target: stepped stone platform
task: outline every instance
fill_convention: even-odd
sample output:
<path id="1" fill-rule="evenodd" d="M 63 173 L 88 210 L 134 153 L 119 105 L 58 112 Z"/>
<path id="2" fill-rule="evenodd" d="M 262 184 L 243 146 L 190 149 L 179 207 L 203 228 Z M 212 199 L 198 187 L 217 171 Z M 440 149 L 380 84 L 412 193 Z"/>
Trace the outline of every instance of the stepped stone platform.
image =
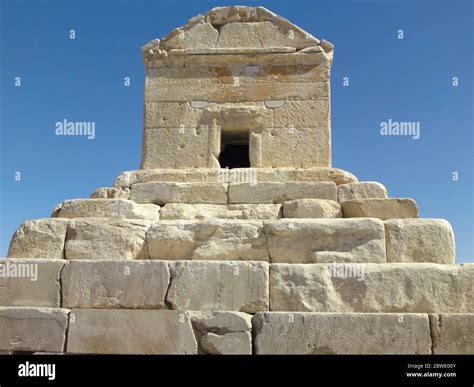
<path id="1" fill-rule="evenodd" d="M 315 37 L 281 17 L 261 7 L 220 7 L 198 16 L 160 40 L 151 41 L 142 50 L 146 72 L 142 169 L 122 172 L 111 186 L 98 188 L 90 197 L 67 200 L 53 208 L 50 218 L 25 221 L 12 236 L 7 258 L 0 260 L 0 353 L 150 354 L 474 354 L 474 264 L 456 264 L 455 241 L 451 226 L 447 220 L 421 218 L 415 199 L 390 197 L 383 183 L 360 180 L 349 172 L 331 166 L 330 73 L 335 46 Z"/>

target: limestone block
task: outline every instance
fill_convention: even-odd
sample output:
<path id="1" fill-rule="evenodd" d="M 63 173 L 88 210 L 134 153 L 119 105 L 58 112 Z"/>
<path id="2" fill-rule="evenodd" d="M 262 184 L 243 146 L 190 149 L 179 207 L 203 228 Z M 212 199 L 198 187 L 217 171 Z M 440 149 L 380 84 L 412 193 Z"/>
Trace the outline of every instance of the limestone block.
<path id="1" fill-rule="evenodd" d="M 147 261 L 135 261 L 131 262 L 117 261 L 92 261 L 80 260 L 78 261 L 70 261 L 62 273 L 63 294 L 63 306 L 69 308 L 91 308 L 166 309 L 165 298 L 170 279 L 169 269 L 166 263 L 158 261 L 151 262 Z"/>
<path id="2" fill-rule="evenodd" d="M 68 220 L 62 219 L 39 219 L 25 222 L 14 232 L 9 248 L 8 257 L 15 258 L 39 258 L 60 259 L 64 258 L 64 244 Z"/>
<path id="3" fill-rule="evenodd" d="M 254 185 L 243 183 L 239 184 L 237 183 L 229 185 L 229 203 L 281 203 L 290 200 L 304 198 L 313 198 L 331 200 L 335 200 L 336 196 L 336 185 L 332 182 L 289 182 L 285 183 L 275 182 L 265 182 Z"/>
<path id="4" fill-rule="evenodd" d="M 169 128 L 147 129 L 143 131 L 142 156 L 142 161 L 141 165 L 143 169 L 156 167 L 165 168 L 173 168 L 190 167 L 199 168 L 208 167 L 209 149 L 209 129 L 204 127 L 197 128 Z M 133 199 L 133 192 L 131 198 Z"/>
<path id="5" fill-rule="evenodd" d="M 98 199 L 102 198 L 109 199 L 129 199 L 130 195 L 130 191 L 129 188 L 106 187 L 102 187 L 100 188 L 99 188 L 91 194 L 91 198 L 94 199 Z"/>
<path id="6" fill-rule="evenodd" d="M 264 233 L 262 221 L 247 221 L 212 219 L 203 221 L 197 220 L 163 220 L 152 225 L 147 232 L 148 253 L 151 259 L 174 260 L 216 260 L 237 261 L 241 260 L 258 261 L 269 261 L 266 238 Z"/>
<path id="7" fill-rule="evenodd" d="M 275 221 L 264 221 L 264 227 L 268 242 L 269 254 L 273 263 L 312 263 L 335 262 L 385 262 L 385 243 L 383 222 L 374 219 L 282 219 Z"/>
<path id="8" fill-rule="evenodd" d="M 145 102 L 144 125 L 145 129 L 156 128 L 174 128 L 174 131 L 179 133 L 179 128 L 197 128 L 199 124 L 202 113 L 202 109 L 196 109 L 191 107 L 189 102 L 160 102 Z"/>
<path id="9" fill-rule="evenodd" d="M 192 23 L 180 28 L 174 30 L 166 37 L 160 41 L 160 47 L 162 50 L 191 48 L 210 47 L 215 47 L 218 35 L 218 31 L 209 23 L 204 23 Z"/>
<path id="10" fill-rule="evenodd" d="M 391 198 L 389 199 L 363 199 L 347 201 L 341 203 L 343 211 L 344 217 L 348 218 L 357 217 L 371 217 L 378 218 L 382 220 L 401 218 L 418 218 L 419 214 L 417 203 L 412 199 L 399 199 Z"/>
<path id="11" fill-rule="evenodd" d="M 459 266 L 424 263 L 368 264 L 272 264 L 270 270 L 270 300 L 271 309 L 277 311 L 345 312 L 351 313 L 472 313 L 474 309 L 474 265 L 465 265 Z"/>
<path id="12" fill-rule="evenodd" d="M 307 128 L 289 126 L 285 128 L 274 128 L 264 129 L 257 132 L 253 132 L 253 135 L 261 137 L 261 167 L 295 167 L 299 168 L 322 167 L 331 167 L 331 149 L 330 126 L 329 121 L 319 127 Z"/>
<path id="13" fill-rule="evenodd" d="M 171 203 L 167 203 L 161 210 L 160 215 L 162 220 L 174 220 L 179 219 L 188 220 L 201 219 L 199 220 L 210 219 L 231 219 L 250 220 L 277 219 L 280 217 L 281 205 L 277 204 L 235 204 L 225 205 L 203 204 Z"/>
<path id="14" fill-rule="evenodd" d="M 209 21 L 212 25 L 216 25 L 218 26 L 234 22 L 258 22 L 256 8 L 247 6 L 225 6 L 223 7 L 216 7 L 205 13 L 205 20 Z"/>
<path id="15" fill-rule="evenodd" d="M 146 250 L 145 239 L 145 234 L 150 222 L 143 220 L 134 220 L 99 218 L 85 218 L 71 221 L 67 231 L 67 238 L 65 246 L 65 258 L 69 260 L 82 259 L 147 259 L 148 255 Z"/>
<path id="16" fill-rule="evenodd" d="M 4 306 L 39 307 L 61 307 L 60 292 L 60 274 L 66 261 L 62 260 L 30 259 L 2 259 L 0 262 L 0 305 Z"/>
<path id="17" fill-rule="evenodd" d="M 222 354 L 229 354 L 252 355 L 252 338 L 251 334 L 248 330 L 247 332 L 241 332 L 229 333 L 222 335 L 218 335 L 210 332 L 203 335 L 200 342 L 203 349 L 207 354 L 213 354 L 217 355 Z"/>
<path id="18" fill-rule="evenodd" d="M 268 263 L 264 262 L 203 262 L 182 261 L 170 263 L 171 283 L 166 300 L 174 309 L 185 310 L 216 310 L 237 311 L 249 313 L 254 313 L 264 310 L 268 310 L 269 303 L 268 294 Z"/>
<path id="19" fill-rule="evenodd" d="M 317 199 L 297 199 L 290 201 L 284 202 L 282 206 L 283 214 L 283 218 L 338 218 L 342 217 L 342 210 L 340 205 L 336 201 Z"/>
<path id="20" fill-rule="evenodd" d="M 433 354 L 474 354 L 474 313 L 456 314 L 433 314 L 429 315 L 433 342 Z"/>
<path id="21" fill-rule="evenodd" d="M 322 82 L 306 82 L 298 83 L 294 82 L 278 83 L 239 83 L 239 85 L 231 84 L 210 84 L 205 87 L 199 84 L 193 84 L 183 87 L 178 87 L 171 85 L 149 86 L 145 88 L 145 102 L 173 101 L 174 102 L 186 102 L 194 100 L 200 100 L 210 102 L 250 102 L 272 100 L 305 100 L 325 98 L 329 97 L 330 86 L 328 81 Z"/>
<path id="22" fill-rule="evenodd" d="M 227 184 L 211 183 L 198 183 L 151 182 L 147 183 L 137 183 L 132 185 L 131 190 L 131 199 L 138 203 L 154 203 L 160 205 L 164 205 L 168 203 L 199 203 L 222 204 L 227 204 Z"/>
<path id="23" fill-rule="evenodd" d="M 159 220 L 159 206 L 152 204 L 138 204 L 130 200 L 124 199 L 76 199 L 64 201 L 55 216 L 59 218 L 72 218 L 95 217 L 101 217 L 125 219 L 140 219 L 154 221 Z"/>
<path id="24" fill-rule="evenodd" d="M 384 185 L 380 183 L 376 182 L 354 182 L 352 183 L 342 184 L 338 186 L 338 201 L 341 203 L 347 201 L 357 200 L 362 199 L 384 199 L 388 198 L 387 191 Z"/>
<path id="25" fill-rule="evenodd" d="M 284 101 L 283 107 L 273 110 L 273 128 L 286 128 L 287 130 L 292 127 L 297 128 L 322 128 L 328 131 L 330 130 L 330 99 L 319 99 L 315 100 Z"/>
<path id="26" fill-rule="evenodd" d="M 15 307 L 0 307 L 0 351 L 31 352 L 62 352 L 64 349 L 66 332 L 68 324 L 68 310 L 55 308 L 37 308 Z"/>
<path id="27" fill-rule="evenodd" d="M 122 172 L 115 180 L 114 186 L 119 187 L 128 188 L 137 183 L 154 182 L 186 182 L 190 183 L 203 182 L 231 182 L 230 178 L 232 177 L 232 182 L 247 182 L 240 179 L 245 176 L 256 174 L 256 182 L 308 182 L 331 181 L 338 185 L 357 181 L 357 177 L 350 173 L 341 169 L 324 167 L 314 167 L 306 169 L 296 168 L 236 168 L 231 170 L 212 168 L 208 168 L 158 169 L 143 169 L 139 170 Z M 229 175 L 229 179 L 222 181 L 221 177 L 225 177 Z"/>
<path id="28" fill-rule="evenodd" d="M 253 320 L 255 335 L 255 346 L 257 354 L 399 354 L 431 354 L 431 342 L 428 318 L 427 314 L 407 314 L 401 315 L 377 313 L 373 314 L 309 313 L 287 313 L 261 312 L 256 314 Z"/>
<path id="29" fill-rule="evenodd" d="M 185 312 L 161 310 L 123 310 L 101 309 L 72 309 L 71 314 L 71 321 L 69 326 L 67 352 L 72 353 L 111 354 L 197 354 L 197 345 L 192 328 L 189 315 Z"/>
<path id="30" fill-rule="evenodd" d="M 330 67 L 328 63 L 319 63 L 321 64 L 305 65 L 298 66 L 294 65 L 268 64 L 259 66 L 256 72 L 250 76 L 245 73 L 245 66 L 243 67 L 244 71 L 239 75 L 242 83 L 250 82 L 259 83 L 288 82 L 294 83 L 313 82 L 323 82 L 328 80 L 329 78 Z M 285 106 L 289 107 L 294 105 L 290 102 L 298 102 L 296 101 L 285 101 Z M 298 101 L 304 104 L 307 102 L 311 105 L 311 101 Z M 320 102 L 328 103 L 328 100 L 321 100 Z M 312 113 L 305 110 L 305 114 Z M 297 103 L 293 106 L 302 106 Z M 301 125 L 304 126 L 313 126 L 311 125 Z"/>
<path id="31" fill-rule="evenodd" d="M 192 312 L 192 319 L 201 353 L 210 354 L 252 354 L 252 341 L 251 337 L 252 319 L 252 315 L 239 312 L 216 311 L 218 312 Z"/>
<path id="32" fill-rule="evenodd" d="M 231 47 L 294 47 L 299 49 L 313 45 L 317 45 L 319 42 L 308 34 L 304 34 L 299 30 L 293 30 L 290 26 L 268 21 L 261 21 L 263 22 L 249 23 L 234 22 L 223 25 L 220 31 L 216 47 L 222 48 Z M 308 44 L 311 39 L 313 44 Z"/>
<path id="33" fill-rule="evenodd" d="M 392 219 L 384 222 L 385 226 L 387 253 L 387 262 L 426 262 L 454 264 L 455 258 L 455 245 L 454 234 L 451 225 L 446 220 L 440 219 Z"/>

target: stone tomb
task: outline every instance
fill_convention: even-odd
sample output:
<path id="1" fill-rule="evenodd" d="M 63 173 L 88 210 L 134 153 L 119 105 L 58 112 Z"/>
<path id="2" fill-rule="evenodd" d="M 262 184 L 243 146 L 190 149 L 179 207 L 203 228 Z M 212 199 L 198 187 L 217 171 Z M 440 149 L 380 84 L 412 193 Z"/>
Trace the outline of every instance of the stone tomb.
<path id="1" fill-rule="evenodd" d="M 142 168 L 176 168 L 295 167 L 302 168 L 331 166 L 330 107 L 330 70 L 332 61 L 333 45 L 318 39 L 286 20 L 261 7 L 250 10 L 242 8 L 225 17 L 219 11 L 197 16 L 161 40 L 154 40 L 143 47 L 142 52 L 146 68 L 145 103 Z"/>
<path id="2" fill-rule="evenodd" d="M 403 354 L 474 353 L 474 264 L 455 265 L 455 244 L 452 226 L 445 220 L 419 218 L 418 204 L 410 198 L 390 198 L 384 184 L 369 181 L 361 182 L 352 173 L 331 167 L 330 80 L 333 47 L 262 7 L 220 7 L 198 16 L 160 40 L 151 41 L 142 50 L 146 68 L 142 169 L 120 173 L 112 187 L 100 187 L 87 199 L 67 200 L 53 208 L 51 218 L 26 221 L 13 235 L 6 262 L 0 261 L 0 352 L 38 352 L 166 354 Z"/>

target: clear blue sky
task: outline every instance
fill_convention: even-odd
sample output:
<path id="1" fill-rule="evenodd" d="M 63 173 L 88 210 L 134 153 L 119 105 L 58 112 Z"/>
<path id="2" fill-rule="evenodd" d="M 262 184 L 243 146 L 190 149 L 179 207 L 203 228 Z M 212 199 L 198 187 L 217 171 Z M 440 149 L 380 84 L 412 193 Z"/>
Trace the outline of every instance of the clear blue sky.
<path id="1" fill-rule="evenodd" d="M 186 0 L 160 1 L 1 1 L 1 195 L 0 255 L 6 254 L 11 234 L 25 220 L 49 216 L 54 206 L 68 198 L 88 197 L 98 186 L 110 186 L 120 171 L 139 169 L 142 125 L 144 70 L 139 47 L 155 38 L 160 38 L 195 15 L 218 5 L 233 5 L 235 2 Z M 319 38 L 331 41 L 336 46 L 332 77 L 332 109 L 333 165 L 355 173 L 361 180 L 383 181 L 392 197 L 413 197 L 419 204 L 422 217 L 448 218 L 456 233 L 458 263 L 473 261 L 473 11 L 472 1 L 315 1 L 285 1 L 237 2 L 242 5 L 262 5 L 285 17 Z M 66 118 L 73 121 L 96 121 L 96 138 L 92 141 L 82 137 L 57 137 L 54 124 Z M 407 137 L 383 137 L 379 135 L 381 121 L 394 120 L 421 122 L 421 138 L 417 141 Z M 131 87 L 124 87 L 122 79 L 127 76 L 131 78 Z M 452 87 L 452 77 L 459 77 L 459 87 Z M 459 171 L 459 181 L 452 181 L 452 171 Z M 76 40 L 69 40 L 70 29 L 76 30 Z M 404 30 L 404 40 L 396 39 L 399 29 Z M 22 173 L 22 181 L 15 181 L 15 171 Z M 16 76 L 21 77 L 21 88 L 14 85 Z M 344 76 L 349 77 L 349 87 L 343 87 Z"/>

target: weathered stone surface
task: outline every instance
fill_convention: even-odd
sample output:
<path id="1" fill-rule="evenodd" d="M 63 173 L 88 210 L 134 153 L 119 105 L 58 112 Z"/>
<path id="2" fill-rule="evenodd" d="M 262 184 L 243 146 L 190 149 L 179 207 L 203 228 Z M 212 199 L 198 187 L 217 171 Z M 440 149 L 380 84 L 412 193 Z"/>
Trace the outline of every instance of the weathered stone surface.
<path id="1" fill-rule="evenodd" d="M 159 206 L 152 204 L 138 204 L 130 200 L 122 199 L 76 199 L 63 202 L 54 217 L 63 218 L 103 217 L 111 218 L 128 219 L 141 219 L 155 221 L 159 219 Z"/>
<path id="2" fill-rule="evenodd" d="M 387 262 L 426 262 L 454 264 L 455 260 L 455 244 L 453 231 L 451 225 L 446 220 L 440 219 L 392 219 L 384 222 L 385 226 L 387 253 Z"/>
<path id="3" fill-rule="evenodd" d="M 151 259 L 176 260 L 218 260 L 237 261 L 241 260 L 258 261 L 269 261 L 266 238 L 263 229 L 262 221 L 247 221 L 212 219 L 207 221 L 187 220 L 163 220 L 151 226 L 148 231 L 146 236 L 148 247 L 148 254 Z"/>
<path id="4" fill-rule="evenodd" d="M 91 198 L 94 199 L 101 199 L 99 198 L 106 199 L 129 199 L 130 197 L 130 192 L 129 188 L 106 187 L 100 187 L 95 191 L 91 194 Z"/>
<path id="5" fill-rule="evenodd" d="M 172 85 L 163 85 L 159 87 L 151 85 L 145 89 L 145 102 L 158 102 L 162 101 L 185 102 L 193 100 L 201 100 L 220 103 L 227 102 L 233 103 L 238 102 L 254 102 L 270 100 L 285 100 L 289 99 L 298 100 L 320 99 L 327 98 L 330 89 L 329 82 L 309 82 L 299 83 L 287 82 L 285 83 L 266 83 L 242 84 L 238 85 L 230 84 L 210 84 L 206 87 L 196 84 L 178 88 Z"/>
<path id="6" fill-rule="evenodd" d="M 429 315 L 431 328 L 433 344 L 433 354 L 474 354 L 474 313 L 457 314 L 433 314 Z"/>
<path id="7" fill-rule="evenodd" d="M 431 354 L 431 342 L 428 318 L 427 314 L 405 314 L 401 315 L 377 313 L 373 314 L 306 313 L 287 313 L 261 312 L 256 314 L 253 320 L 255 335 L 255 346 L 257 354 Z"/>
<path id="8" fill-rule="evenodd" d="M 259 151 L 260 162 L 253 162 L 252 158 L 250 159 L 252 167 L 297 167 L 301 168 L 320 167 L 331 167 L 331 141 L 326 122 L 326 126 L 306 128 L 290 126 L 285 128 L 269 128 L 258 131 L 254 131 L 252 135 L 258 137 L 261 144 Z"/>
<path id="9" fill-rule="evenodd" d="M 204 334 L 201 338 L 200 344 L 204 352 L 208 354 L 237 354 L 248 355 L 252 354 L 252 339 L 251 332 L 247 331 L 248 332 L 239 332 L 229 333 L 222 335 L 218 335 L 211 332 Z"/>
<path id="10" fill-rule="evenodd" d="M 399 313 L 470 313 L 474 311 L 474 265 L 464 265 L 460 266 L 423 263 L 409 264 L 312 264 L 301 265 L 293 264 L 272 264 L 270 268 L 270 302 L 271 310 L 278 311 L 345 312 L 374 313 L 378 312 Z"/>
<path id="11" fill-rule="evenodd" d="M 209 166 L 209 154 L 210 150 L 209 141 L 209 128 L 200 127 L 198 128 L 165 128 L 147 129 L 144 131 L 142 148 L 142 168 L 152 168 L 158 166 L 162 168 L 180 168 L 184 167 L 205 168 Z M 133 187 L 132 189 L 132 200 L 133 198 Z"/>
<path id="12" fill-rule="evenodd" d="M 186 182 L 190 183 L 203 182 L 221 182 L 220 177 L 224 176 L 235 177 L 234 182 L 242 182 L 238 177 L 250 174 L 256 174 L 256 182 L 269 182 L 276 181 L 284 183 L 289 182 L 307 182 L 332 181 L 337 185 L 357 181 L 357 177 L 346 171 L 337 168 L 317 167 L 307 169 L 295 168 L 248 168 L 242 169 L 238 168 L 230 170 L 213 168 L 188 169 L 143 169 L 139 170 L 122 172 L 115 180 L 114 186 L 128 188 L 132 185 L 137 183 L 156 182 Z"/>
<path id="13" fill-rule="evenodd" d="M 284 202 L 282 206 L 283 214 L 283 218 L 338 218 L 342 217 L 342 210 L 340 205 L 336 201 L 317 199 L 297 199 L 290 201 Z"/>
<path id="14" fill-rule="evenodd" d="M 373 219 L 282 219 L 277 221 L 264 221 L 264 227 L 268 242 L 269 253 L 272 262 L 305 263 L 340 262 L 385 262 L 385 244 L 383 223 L 379 220 Z"/>
<path id="15" fill-rule="evenodd" d="M 60 259 L 64 258 L 64 245 L 68 220 L 58 219 L 39 219 L 25 222 L 14 232 L 9 248 L 8 257 L 15 258 L 39 258 Z"/>
<path id="16" fill-rule="evenodd" d="M 419 216 L 419 212 L 417 204 L 413 199 L 401 199 L 392 198 L 388 199 L 363 199 L 347 201 L 341 203 L 343 211 L 344 217 L 348 218 L 355 217 L 371 217 L 378 218 L 382 220 L 402 218 L 416 218 Z"/>
<path id="17" fill-rule="evenodd" d="M 194 203 L 227 204 L 227 184 L 211 183 L 183 183 L 161 182 L 151 182 L 147 183 L 137 183 L 131 186 L 131 199 L 138 203 L 154 203 L 159 205 L 163 205 L 167 203 L 177 203 L 175 202 Z"/>
<path id="18" fill-rule="evenodd" d="M 0 307 L 0 351 L 37 352 L 61 352 L 64 350 L 66 331 L 68 324 L 68 310 L 64 309 L 48 308 Z"/>
<path id="19" fill-rule="evenodd" d="M 314 183 L 306 182 L 290 182 L 286 183 L 272 182 L 262 183 L 255 185 L 243 183 L 239 184 L 229 184 L 229 203 L 281 203 L 290 200 L 304 198 L 314 198 L 330 200 L 335 200 L 336 196 L 336 185 L 332 182 L 318 182 Z"/>
<path id="20" fill-rule="evenodd" d="M 85 219 L 72 220 L 69 225 L 67 232 L 67 237 L 65 245 L 65 258 L 69 260 L 80 259 L 148 259 L 145 242 L 145 234 L 150 222 L 143 220 L 134 220 L 99 218 L 83 218 Z"/>
<path id="21" fill-rule="evenodd" d="M 252 324 L 252 315 L 239 312 L 218 311 L 216 312 L 192 312 L 192 319 L 199 345 L 199 352 L 207 354 L 252 354 L 252 348 L 251 332 Z"/>
<path id="22" fill-rule="evenodd" d="M 277 219 L 280 217 L 281 205 L 277 204 L 244 204 L 224 205 L 202 204 L 172 203 L 168 203 L 161 209 L 160 216 L 162 220 L 172 220 L 181 219 L 185 220 L 202 219 L 233 219 L 250 220 Z"/>
<path id="23" fill-rule="evenodd" d="M 60 291 L 60 274 L 66 261 L 60 260 L 32 259 L 9 259 L 5 260 L 0 260 L 0 306 L 43 307 L 50 307 L 55 308 L 61 306 Z"/>
<path id="24" fill-rule="evenodd" d="M 297 128 L 323 128 L 330 131 L 330 103 L 329 99 L 319 99 L 315 100 L 284 101 L 282 107 L 273 110 L 273 128 L 286 128 L 287 130 L 292 127 Z M 314 73 L 316 67 L 312 67 Z M 295 68 L 299 68 L 297 65 Z"/>
<path id="25" fill-rule="evenodd" d="M 204 332 L 211 332 L 222 335 L 228 333 L 249 331 L 252 327 L 252 315 L 246 313 L 229 311 L 214 311 L 212 312 L 193 312 L 192 319 L 193 317 L 193 323 L 197 330 Z"/>
<path id="26" fill-rule="evenodd" d="M 264 310 L 268 310 L 268 263 L 264 262 L 203 262 L 181 261 L 170 264 L 171 282 L 167 297 L 167 301 L 174 309 L 187 310 L 216 310 L 239 311 L 249 313 L 253 313 Z"/>
<path id="27" fill-rule="evenodd" d="M 313 39 L 313 45 L 319 44 L 308 34 L 304 35 L 299 31 L 293 31 L 293 34 L 289 33 L 290 27 L 286 31 L 274 22 L 265 21 L 254 23 L 244 23 L 236 22 L 224 24 L 221 29 L 217 43 L 217 47 L 290 47 L 301 48 L 310 46 L 308 39 Z"/>
<path id="28" fill-rule="evenodd" d="M 166 309 L 165 298 L 170 280 L 169 270 L 166 263 L 158 261 L 149 262 L 143 261 L 126 262 L 122 261 L 91 261 L 82 260 L 78 261 L 70 261 L 62 273 L 63 295 L 63 306 L 69 308 L 91 308 Z"/>
<path id="29" fill-rule="evenodd" d="M 388 198 L 387 190 L 383 184 L 376 182 L 353 182 L 355 183 L 341 184 L 338 188 L 337 194 L 338 196 L 338 201 L 341 203 L 347 201 L 355 200 L 364 199 Z"/>
<path id="30" fill-rule="evenodd" d="M 199 48 L 202 47 L 215 47 L 218 36 L 218 31 L 209 23 L 202 22 L 198 23 L 192 23 L 180 28 L 173 30 L 168 36 L 161 40 L 160 44 L 160 48 L 165 50 L 174 49 Z"/>
<path id="31" fill-rule="evenodd" d="M 123 354 L 197 354 L 197 345 L 192 328 L 189 315 L 185 312 L 160 310 L 133 310 L 89 309 L 72 309 L 71 314 L 71 321 L 69 326 L 67 352 L 74 353 Z"/>

